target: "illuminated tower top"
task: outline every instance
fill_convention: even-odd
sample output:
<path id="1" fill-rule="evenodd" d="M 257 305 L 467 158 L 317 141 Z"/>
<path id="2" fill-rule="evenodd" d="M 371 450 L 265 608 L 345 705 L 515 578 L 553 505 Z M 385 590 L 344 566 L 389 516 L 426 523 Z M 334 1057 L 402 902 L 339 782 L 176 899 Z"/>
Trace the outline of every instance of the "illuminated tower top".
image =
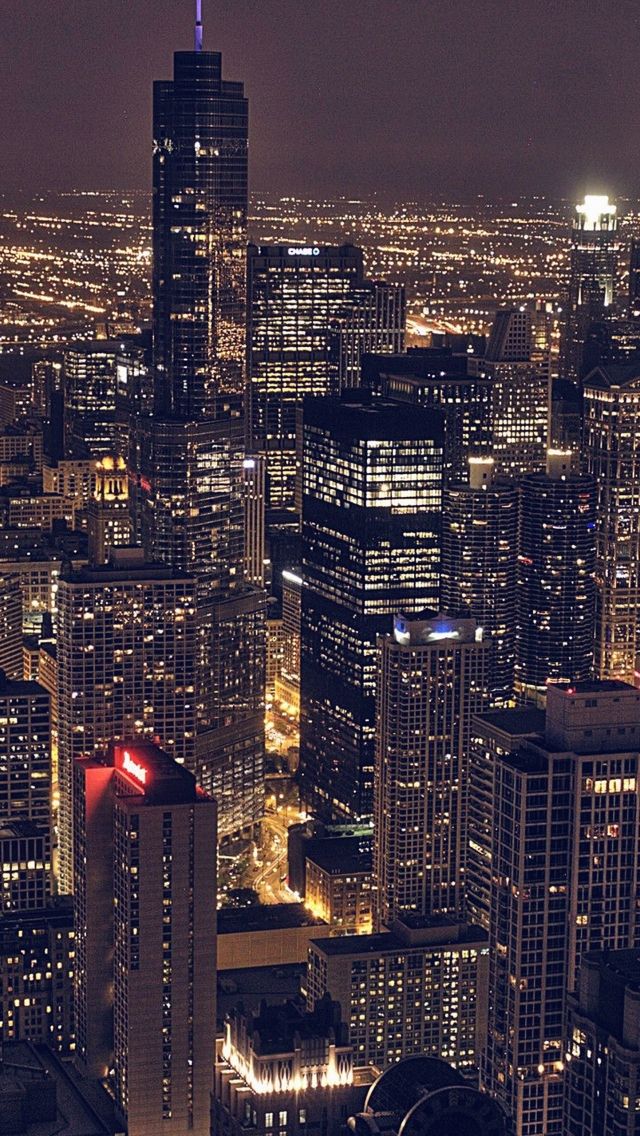
<path id="1" fill-rule="evenodd" d="M 203 47 L 203 36 L 202 13 L 202 0 L 196 0 L 196 11 L 195 34 L 194 48 L 196 52 L 201 52 Z"/>
<path id="2" fill-rule="evenodd" d="M 618 264 L 620 249 L 616 207 L 606 195 L 586 195 L 583 203 L 576 206 L 572 230 L 569 281 L 562 351 L 562 376 L 572 380 L 581 379 L 583 347 L 591 323 L 604 321 L 615 307 Z"/>
<path id="3" fill-rule="evenodd" d="M 617 208 L 614 204 L 610 203 L 607 195 L 585 195 L 584 202 L 576 205 L 576 215 L 574 223 L 574 229 L 593 231 L 615 232 L 617 228 Z"/>

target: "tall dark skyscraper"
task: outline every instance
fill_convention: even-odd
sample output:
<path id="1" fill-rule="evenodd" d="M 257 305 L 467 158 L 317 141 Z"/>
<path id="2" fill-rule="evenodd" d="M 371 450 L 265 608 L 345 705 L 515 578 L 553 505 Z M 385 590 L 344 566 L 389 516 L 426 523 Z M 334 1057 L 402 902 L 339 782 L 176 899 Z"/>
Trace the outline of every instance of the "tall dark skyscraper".
<path id="1" fill-rule="evenodd" d="M 572 232 L 569 285 L 564 334 L 561 353 L 561 375 L 574 381 L 581 378 L 583 345 L 590 324 L 613 313 L 618 266 L 619 244 L 616 208 L 606 196 L 587 195 L 582 204 L 576 206 Z"/>
<path id="2" fill-rule="evenodd" d="M 264 600 L 262 591 L 244 585 L 243 470 L 244 431 L 241 402 L 245 386 L 247 158 L 248 109 L 242 83 L 223 80 L 220 53 L 205 52 L 198 32 L 195 51 L 175 53 L 173 80 L 154 84 L 153 229 L 153 416 L 140 416 L 138 503 L 143 541 L 148 555 L 194 575 L 197 581 L 196 693 L 198 725 L 196 772 L 203 785 L 217 797 L 220 809 L 219 836 L 257 820 L 261 806 L 263 747 Z"/>
<path id="3" fill-rule="evenodd" d="M 157 410 L 187 419 L 216 417 L 221 392 L 242 393 L 244 384 L 245 318 L 245 261 L 248 163 L 248 105 L 241 82 L 223 80 L 221 54 L 199 50 L 174 53 L 174 80 L 154 83 L 153 122 L 154 145 L 153 164 L 153 341 Z"/>
<path id="4" fill-rule="evenodd" d="M 487 691 L 491 705 L 506 705 L 512 700 L 514 676 L 518 502 L 516 485 L 495 479 L 493 458 L 470 458 L 468 483 L 453 483 L 446 487 L 443 497 L 441 596 L 441 610 L 458 615 L 465 613 L 476 619 L 489 646 L 487 669 Z"/>
<path id="5" fill-rule="evenodd" d="M 516 688 L 533 698 L 544 693 L 548 681 L 584 681 L 592 674 L 595 613 L 595 563 L 596 549 L 594 480 L 590 475 L 573 473 L 571 452 L 548 450 L 546 473 L 528 475 L 521 483 L 517 596 L 516 667 Z"/>
<path id="6" fill-rule="evenodd" d="M 638 657 L 640 601 L 640 365 L 636 362 L 596 367 L 584 380 L 584 447 L 585 463 L 596 484 L 596 608 L 595 671 L 602 678 L 618 677 L 634 683 Z"/>
<path id="7" fill-rule="evenodd" d="M 389 630 L 396 610 L 411 612 L 438 607 L 443 434 L 440 414 L 373 397 L 368 390 L 344 392 L 342 397 L 305 399 L 302 438 L 302 529 L 301 710 L 300 775 L 303 801 L 322 818 L 371 816 L 372 809 L 375 721 L 376 638 Z"/>

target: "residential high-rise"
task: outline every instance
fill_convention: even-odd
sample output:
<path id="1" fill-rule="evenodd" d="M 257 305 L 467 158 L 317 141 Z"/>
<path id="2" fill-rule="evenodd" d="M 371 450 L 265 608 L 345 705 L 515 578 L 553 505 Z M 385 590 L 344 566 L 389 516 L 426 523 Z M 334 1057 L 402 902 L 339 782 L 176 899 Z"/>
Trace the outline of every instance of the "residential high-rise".
<path id="1" fill-rule="evenodd" d="M 302 435 L 302 532 L 303 554 L 302 574 L 300 779 L 302 798 L 310 811 L 324 819 L 365 817 L 372 814 L 375 718 L 376 637 L 387 631 L 397 610 L 415 611 L 438 605 L 442 452 L 442 427 L 440 417 L 414 407 L 374 398 L 369 391 L 361 390 L 335 397 L 305 399 Z"/>
<path id="2" fill-rule="evenodd" d="M 48 692 L 36 682 L 10 679 L 0 670 L 0 817 L 29 820 L 48 833 L 51 825 L 51 787 L 50 701 Z"/>
<path id="3" fill-rule="evenodd" d="M 124 458 L 111 455 L 106 455 L 95 463 L 95 488 L 88 505 L 88 550 L 90 563 L 96 566 L 107 562 L 110 548 L 132 545 L 132 526 L 129 505 L 127 470 Z"/>
<path id="4" fill-rule="evenodd" d="M 194 51 L 175 53 L 173 79 L 154 84 L 153 239 L 153 414 L 137 417 L 139 466 L 135 508 L 147 556 L 194 575 L 198 584 L 196 663 L 196 696 L 198 727 L 197 766 L 199 781 L 215 794 L 220 806 L 220 836 L 254 823 L 261 810 L 264 740 L 264 594 L 244 583 L 243 490 L 244 429 L 241 411 L 245 383 L 247 159 L 247 105 L 242 83 L 222 79 L 221 54 L 203 51 L 200 35 Z"/>
<path id="5" fill-rule="evenodd" d="M 382 1068 L 413 1055 L 444 1056 L 462 1072 L 476 1080 L 480 1048 L 486 1029 L 486 1003 L 488 968 L 487 933 L 481 928 L 446 918 L 431 918 L 408 913 L 395 922 L 388 932 L 311 940 L 306 983 L 310 1007 L 329 992 L 340 1003 L 343 1019 L 348 1025 L 357 1063 Z"/>
<path id="6" fill-rule="evenodd" d="M 75 1031 L 73 1005 L 73 994 L 75 959 L 75 937 L 72 897 L 58 897 L 55 902 L 36 910 L 5 911 L 0 918 L 0 1008 L 2 1012 L 3 1044 L 15 1040 L 27 1040 L 35 1044 L 49 1046 L 66 1057 L 72 1056 L 75 1049 Z"/>
<path id="7" fill-rule="evenodd" d="M 513 696 L 514 675 L 518 506 L 517 488 L 511 483 L 493 479 L 494 463 L 492 458 L 470 457 L 469 462 L 469 478 L 467 483 L 450 483 L 443 493 L 442 555 L 440 600 L 442 610 L 459 615 L 466 613 L 473 617 L 481 628 L 489 649 L 487 669 L 487 695 L 492 705 L 508 704 Z"/>
<path id="8" fill-rule="evenodd" d="M 212 1113 L 212 1136 L 242 1136 L 248 1130 L 264 1133 L 285 1133 L 289 1136 L 306 1136 L 308 1132 L 330 1133 L 334 1136 L 346 1136 L 346 1116 L 362 1106 L 373 1077 L 370 1068 L 357 1068 L 346 1024 L 341 1019 L 340 1008 L 327 994 L 310 1012 L 294 1001 L 272 1006 L 263 1001 L 257 1013 L 248 1013 L 241 1004 L 228 1014 L 224 1026 L 224 1039 L 218 1043 Z"/>
<path id="9" fill-rule="evenodd" d="M 575 989 L 579 964 L 586 951 L 597 949 L 615 950 L 637 946 L 635 866 L 639 858 L 640 691 L 619 681 L 549 684 L 544 735 L 523 739 L 514 752 L 496 754 L 492 767 L 491 890 L 489 924 L 489 1001 L 487 1043 L 482 1065 L 483 1086 L 504 1103 L 512 1115 L 518 1136 L 561 1136 L 562 1118 L 566 995 Z M 504 722 L 521 711 L 504 711 Z"/>
<path id="10" fill-rule="evenodd" d="M 502 755 L 514 752 L 525 739 L 543 733 L 545 720 L 543 709 L 528 704 L 520 710 L 504 709 L 487 712 L 473 718 L 471 726 L 469 773 L 467 870 L 465 884 L 467 914 L 472 922 L 488 930 L 491 898 L 493 827 L 494 817 L 493 794 L 495 761 Z"/>
<path id="11" fill-rule="evenodd" d="M 249 411 L 248 433 L 250 448 L 265 456 L 267 473 L 267 515 L 269 524 L 295 523 L 296 414 L 304 396 L 337 394 L 342 387 L 360 384 L 360 354 L 366 350 L 402 350 L 404 338 L 404 289 L 364 281 L 362 250 L 351 245 L 338 247 L 293 244 L 287 245 L 248 246 L 248 342 L 247 346 Z"/>
<path id="12" fill-rule="evenodd" d="M 444 614 L 424 613 L 412 618 L 401 614 L 395 617 L 393 634 L 381 638 L 378 675 L 376 749 L 374 777 L 374 878 L 377 890 L 377 925 L 388 927 L 401 912 L 411 911 L 423 914 L 461 913 L 464 907 L 467 837 L 470 719 L 483 708 L 486 697 L 487 645 L 483 641 L 483 632 L 474 619 L 456 619 Z"/>
<path id="13" fill-rule="evenodd" d="M 113 550 L 110 564 L 77 571 L 65 570 L 59 582 L 58 655 L 58 708 L 60 808 L 59 839 L 61 889 L 69 893 L 73 890 L 72 853 L 73 841 L 72 772 L 75 759 L 104 755 L 114 739 L 138 735 L 160 739 L 164 748 L 193 771 L 196 765 L 195 659 L 196 653 L 195 580 L 162 564 L 147 564 L 141 550 Z"/>
<path id="14" fill-rule="evenodd" d="M 618 271 L 619 245 L 616 206 L 610 203 L 607 196 L 586 195 L 583 203 L 576 206 L 571 237 L 570 269 L 565 326 L 561 354 L 562 377 L 574 380 L 582 378 L 582 349 L 590 324 L 612 314 L 616 298 L 616 280 Z"/>
<path id="15" fill-rule="evenodd" d="M 49 693 L 36 682 L 11 679 L 0 669 L 0 849 L 2 880 L 0 888 L 0 912 L 33 910 L 44 907 L 52 891 L 52 874 L 53 800 L 50 702 Z"/>
<path id="16" fill-rule="evenodd" d="M 23 674 L 22 657 L 22 594 L 18 575 L 0 570 L 0 668 L 10 679 L 21 679 Z"/>
<path id="17" fill-rule="evenodd" d="M 565 1065 L 564 1136 L 636 1136 L 640 1106 L 640 1015 L 639 1011 L 640 961 L 637 949 L 588 953 L 582 959 L 577 991 L 568 998 L 567 1045 Z"/>
<path id="18" fill-rule="evenodd" d="M 0 913 L 40 910 L 44 908 L 51 894 L 51 844 L 49 824 L 42 828 L 27 819 L 4 819 L 0 820 Z"/>
<path id="19" fill-rule="evenodd" d="M 592 674 L 595 610 L 596 490 L 592 475 L 573 473 L 573 454 L 569 451 L 548 450 L 546 473 L 530 474 L 521 481 L 518 553 L 515 684 L 519 691 L 533 697 L 543 695 L 548 681 L 587 679 Z"/>
<path id="20" fill-rule="evenodd" d="M 548 432 L 549 400 L 549 378 L 547 361 L 534 358 L 532 324 L 532 314 L 528 309 L 513 308 L 498 311 L 488 340 L 484 358 L 470 359 L 469 366 L 491 382 L 491 453 L 494 458 L 496 474 L 501 477 L 516 478 L 543 469 Z"/>
<path id="21" fill-rule="evenodd" d="M 115 1104 L 131 1136 L 157 1136 L 157 1132 L 209 1136 L 215 1033 L 216 950 L 216 804 L 197 789 L 193 775 L 155 745 L 134 739 L 115 745 L 110 758 L 77 760 L 74 769 L 76 916 L 76 991 L 77 1059 L 82 1070 L 102 1078 L 112 1069 Z"/>
<path id="22" fill-rule="evenodd" d="M 637 362 L 596 368 L 584 379 L 584 450 L 586 466 L 596 485 L 596 624 L 594 668 L 599 677 L 619 677 L 633 682 L 637 664 L 639 633 L 640 586 L 640 366 Z"/>

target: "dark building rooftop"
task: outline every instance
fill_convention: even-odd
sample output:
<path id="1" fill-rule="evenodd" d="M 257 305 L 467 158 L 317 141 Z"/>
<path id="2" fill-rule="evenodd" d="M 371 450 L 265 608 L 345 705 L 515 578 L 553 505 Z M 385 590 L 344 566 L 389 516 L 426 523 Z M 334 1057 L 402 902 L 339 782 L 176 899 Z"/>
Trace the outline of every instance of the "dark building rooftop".
<path id="1" fill-rule="evenodd" d="M 315 1038 L 334 1039 L 337 1044 L 346 1045 L 348 1040 L 348 1029 L 341 1019 L 340 1004 L 331 1000 L 327 993 L 316 1004 L 313 1011 L 306 1010 L 304 1002 L 289 1000 L 283 1003 L 270 1005 L 263 1001 L 257 1014 L 246 1014 L 247 1036 L 252 1038 L 253 1050 L 260 1055 L 292 1052 L 302 1040 L 311 1040 Z M 244 1006 L 239 1005 L 228 1017 L 240 1019 L 245 1016 Z"/>
<path id="2" fill-rule="evenodd" d="M 193 803 L 209 799 L 197 786 L 193 774 L 168 754 L 152 743 L 137 739 L 126 740 L 113 746 L 112 763 L 120 776 L 132 790 L 131 794 L 120 792 L 119 796 L 135 795 L 142 804 L 151 805 Z"/>
<path id="3" fill-rule="evenodd" d="M 189 580 L 188 574 L 173 568 L 162 562 L 150 562 L 145 559 L 143 549 L 136 547 L 112 548 L 110 562 L 104 565 L 81 567 L 74 570 L 70 565 L 65 565 L 61 573 L 61 578 L 71 583 L 80 584 L 98 584 L 128 580 L 134 578 L 141 580 Z"/>
<path id="4" fill-rule="evenodd" d="M 374 955 L 429 947 L 456 946 L 472 943 L 483 944 L 487 941 L 487 932 L 478 925 L 455 921 L 445 916 L 428 916 L 407 911 L 399 916 L 390 931 L 363 935 L 350 935 L 311 941 L 318 949 L 330 956 L 338 956 L 364 953 Z"/>
<path id="5" fill-rule="evenodd" d="M 252 931 L 267 931 L 309 926 L 325 926 L 324 922 L 311 914 L 302 903 L 292 903 L 288 904 L 256 905 L 244 908 L 223 907 L 218 912 L 218 934 L 233 933 Z"/>
<path id="6" fill-rule="evenodd" d="M 49 697 L 48 692 L 41 685 L 34 681 L 29 680 L 9 679 L 4 671 L 0 668 L 0 697 L 21 696 L 25 696 L 29 695 L 34 696 Z"/>
<path id="7" fill-rule="evenodd" d="M 519 709 L 510 709 L 487 712 L 477 716 L 477 720 L 488 724 L 494 728 L 513 736 L 519 736 L 543 734 L 545 726 L 545 711 L 537 707 L 530 706 Z"/>
<path id="8" fill-rule="evenodd" d="M 304 400 L 304 426 L 313 425 L 347 440 L 352 444 L 359 440 L 442 440 L 444 428 L 442 412 L 373 396 L 371 391 L 364 388 L 344 390 L 339 398 L 331 396 L 307 396 Z"/>
<path id="9" fill-rule="evenodd" d="M 108 1136 L 121 1131 L 122 1127 L 115 1119 L 112 1101 L 104 1089 L 79 1077 L 70 1065 L 64 1064 L 48 1047 L 23 1041 L 4 1042 L 2 1070 L 0 1074 L 0 1131 L 18 1136 Z"/>
<path id="10" fill-rule="evenodd" d="M 311 861 L 323 870 L 331 874 L 339 874 L 370 873 L 372 869 L 372 836 L 362 837 L 311 838 L 305 848 L 306 859 Z"/>

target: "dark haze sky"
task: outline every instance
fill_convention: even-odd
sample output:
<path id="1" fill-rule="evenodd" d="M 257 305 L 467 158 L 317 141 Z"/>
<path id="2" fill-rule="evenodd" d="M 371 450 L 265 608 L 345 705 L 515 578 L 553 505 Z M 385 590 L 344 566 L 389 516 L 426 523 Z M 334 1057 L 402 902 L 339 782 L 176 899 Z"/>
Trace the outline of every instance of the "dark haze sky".
<path id="1" fill-rule="evenodd" d="M 205 48 L 222 50 L 226 77 L 244 79 L 251 103 L 251 188 L 289 193 L 380 193 L 392 197 L 545 192 L 568 197 L 587 188 L 640 196 L 640 0 L 205 0 Z M 194 0 L 0 0 L 0 189 L 148 187 L 150 172 L 151 79 L 170 76 L 172 50 L 191 47 Z"/>

